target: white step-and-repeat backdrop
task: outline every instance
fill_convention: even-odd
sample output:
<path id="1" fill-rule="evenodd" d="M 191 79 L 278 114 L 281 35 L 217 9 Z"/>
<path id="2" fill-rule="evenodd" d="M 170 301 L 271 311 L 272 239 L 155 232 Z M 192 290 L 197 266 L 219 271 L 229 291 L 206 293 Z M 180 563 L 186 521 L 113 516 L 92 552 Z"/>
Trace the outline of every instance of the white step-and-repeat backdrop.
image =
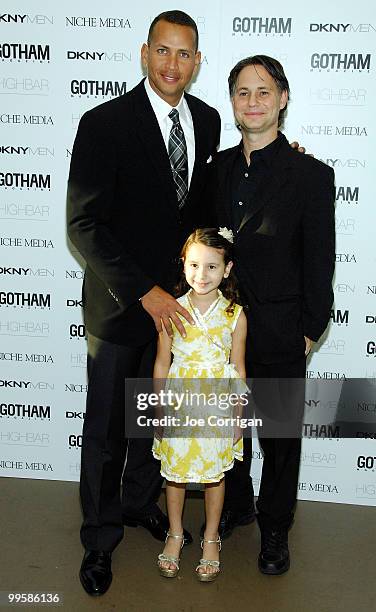
<path id="1" fill-rule="evenodd" d="M 374 200 L 375 162 L 371 143 L 375 131 L 376 11 L 368 0 L 330 2 L 319 0 L 310 6 L 296 1 L 269 1 L 258 6 L 242 0 L 206 2 L 198 1 L 165 3 L 146 0 L 138 5 L 117 0 L 66 0 L 60 4 L 43 0 L 3 0 L 0 15 L 0 476 L 68 480 L 79 479 L 81 434 L 85 408 L 86 376 L 86 347 L 80 300 L 83 272 L 77 255 L 68 248 L 65 230 L 65 192 L 72 145 L 80 116 L 91 107 L 131 89 L 142 77 L 139 51 L 153 17 L 161 11 L 178 8 L 189 13 L 199 26 L 202 67 L 190 91 L 218 109 L 223 121 L 221 148 L 232 146 L 240 139 L 233 120 L 227 89 L 227 73 L 240 58 L 261 52 L 280 59 L 290 81 L 292 95 L 285 132 L 290 140 L 297 140 L 336 171 L 337 266 L 334 283 L 335 303 L 328 332 L 315 349 L 308 365 L 307 405 L 312 438 L 304 440 L 299 489 L 300 499 L 376 505 L 375 394 L 359 395 L 356 418 L 360 427 L 354 439 L 329 439 L 321 439 L 328 432 L 325 414 L 337 406 L 334 398 L 317 396 L 317 379 L 376 378 L 376 308 L 375 241 L 376 209 Z M 256 445 L 252 469 L 257 491 L 262 461 Z"/>

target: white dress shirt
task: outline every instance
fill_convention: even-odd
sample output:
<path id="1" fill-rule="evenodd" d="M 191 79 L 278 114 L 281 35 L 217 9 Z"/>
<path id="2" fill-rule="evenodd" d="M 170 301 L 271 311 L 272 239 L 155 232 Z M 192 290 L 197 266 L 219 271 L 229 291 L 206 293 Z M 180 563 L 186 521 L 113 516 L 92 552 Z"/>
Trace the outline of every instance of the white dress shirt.
<path id="1" fill-rule="evenodd" d="M 187 148 L 188 164 L 188 188 L 189 188 L 195 160 L 195 141 L 193 121 L 187 102 L 183 94 L 178 104 L 173 107 L 165 101 L 153 90 L 149 82 L 147 77 L 144 82 L 147 95 L 156 116 L 167 151 L 168 153 L 168 144 L 171 128 L 173 124 L 172 120 L 168 116 L 174 107 L 179 112 L 179 118 L 184 134 Z"/>

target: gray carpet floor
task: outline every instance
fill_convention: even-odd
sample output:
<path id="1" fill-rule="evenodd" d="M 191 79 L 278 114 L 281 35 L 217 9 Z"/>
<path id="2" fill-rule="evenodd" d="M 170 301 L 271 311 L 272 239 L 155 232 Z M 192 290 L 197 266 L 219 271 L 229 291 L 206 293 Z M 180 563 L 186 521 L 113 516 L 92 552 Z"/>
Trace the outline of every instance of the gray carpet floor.
<path id="1" fill-rule="evenodd" d="M 60 592 L 64 598 L 62 608 L 37 606 L 32 609 L 61 609 L 67 612 L 104 610 L 126 612 L 160 611 L 183 612 L 203 611 L 208 612 L 376 612 L 375 554 L 376 544 L 376 508 L 313 502 L 299 502 L 294 526 L 290 533 L 291 568 L 287 574 L 277 577 L 264 576 L 257 570 L 257 557 L 259 549 L 259 531 L 255 524 L 238 528 L 224 543 L 221 557 L 223 572 L 215 583 L 209 584 L 198 583 L 193 570 L 200 556 L 198 534 L 203 514 L 203 502 L 199 492 L 191 492 L 186 503 L 185 524 L 195 537 L 195 542 L 182 550 L 181 569 L 178 579 L 170 580 L 160 577 L 156 568 L 156 558 L 163 546 L 142 528 L 126 528 L 125 538 L 113 554 L 113 583 L 107 594 L 99 598 L 91 598 L 83 591 L 77 576 L 83 553 L 78 536 L 81 519 L 77 483 L 50 481 L 2 478 L 0 506 L 1 518 L 0 592 Z M 159 502 L 164 509 L 164 494 Z M 17 609 L 7 606 L 0 609 Z"/>

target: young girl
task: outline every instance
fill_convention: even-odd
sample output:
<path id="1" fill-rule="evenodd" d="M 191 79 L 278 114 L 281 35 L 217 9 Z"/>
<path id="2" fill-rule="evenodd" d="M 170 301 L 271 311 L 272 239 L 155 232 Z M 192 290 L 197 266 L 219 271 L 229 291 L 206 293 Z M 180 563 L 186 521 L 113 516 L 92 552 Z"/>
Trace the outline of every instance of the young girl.
<path id="1" fill-rule="evenodd" d="M 186 332 L 184 339 L 173 327 L 173 338 L 169 337 L 165 329 L 159 334 L 157 355 L 154 370 L 155 387 L 185 390 L 190 382 L 205 383 L 193 379 L 219 379 L 215 389 L 223 391 L 224 384 L 229 393 L 230 379 L 236 378 L 236 394 L 245 393 L 249 390 L 241 379 L 245 378 L 244 358 L 245 354 L 246 318 L 241 306 L 235 303 L 236 287 L 232 271 L 232 232 L 224 228 L 197 229 L 188 238 L 183 248 L 181 256 L 184 264 L 184 277 L 180 287 L 183 292 L 190 288 L 178 301 L 189 311 L 195 322 L 195 326 L 183 321 Z M 242 438 L 231 429 L 227 435 L 216 429 L 204 437 L 200 437 L 200 430 L 192 426 L 174 437 L 174 428 L 157 428 L 153 446 L 153 455 L 161 461 L 161 475 L 166 478 L 166 491 L 169 528 L 163 553 L 158 556 L 158 565 L 161 576 L 175 577 L 179 570 L 180 550 L 184 544 L 182 518 L 185 495 L 185 482 L 205 483 L 205 498 L 206 528 L 201 545 L 203 556 L 195 570 L 199 581 L 213 581 L 220 572 L 219 554 L 221 546 L 218 529 L 224 498 L 224 472 L 232 468 L 235 459 L 242 460 L 243 448 Z M 181 423 L 192 414 L 192 409 L 185 405 L 175 412 Z M 168 377 L 167 387 L 161 382 Z"/>

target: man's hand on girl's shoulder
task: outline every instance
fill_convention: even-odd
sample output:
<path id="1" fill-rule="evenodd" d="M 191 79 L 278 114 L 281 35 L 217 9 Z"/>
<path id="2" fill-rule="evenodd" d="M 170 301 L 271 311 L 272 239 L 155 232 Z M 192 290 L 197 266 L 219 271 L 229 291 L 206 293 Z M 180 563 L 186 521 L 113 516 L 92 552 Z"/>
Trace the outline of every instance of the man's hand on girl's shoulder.
<path id="1" fill-rule="evenodd" d="M 188 311 L 171 295 L 160 287 L 156 285 L 140 299 L 141 303 L 143 307 L 153 319 L 156 328 L 159 334 L 162 330 L 162 322 L 168 335 L 172 338 L 173 332 L 171 322 L 173 322 L 182 337 L 186 337 L 186 332 L 183 324 L 177 314 L 178 313 L 184 317 L 190 324 L 194 325 L 194 320 Z"/>

